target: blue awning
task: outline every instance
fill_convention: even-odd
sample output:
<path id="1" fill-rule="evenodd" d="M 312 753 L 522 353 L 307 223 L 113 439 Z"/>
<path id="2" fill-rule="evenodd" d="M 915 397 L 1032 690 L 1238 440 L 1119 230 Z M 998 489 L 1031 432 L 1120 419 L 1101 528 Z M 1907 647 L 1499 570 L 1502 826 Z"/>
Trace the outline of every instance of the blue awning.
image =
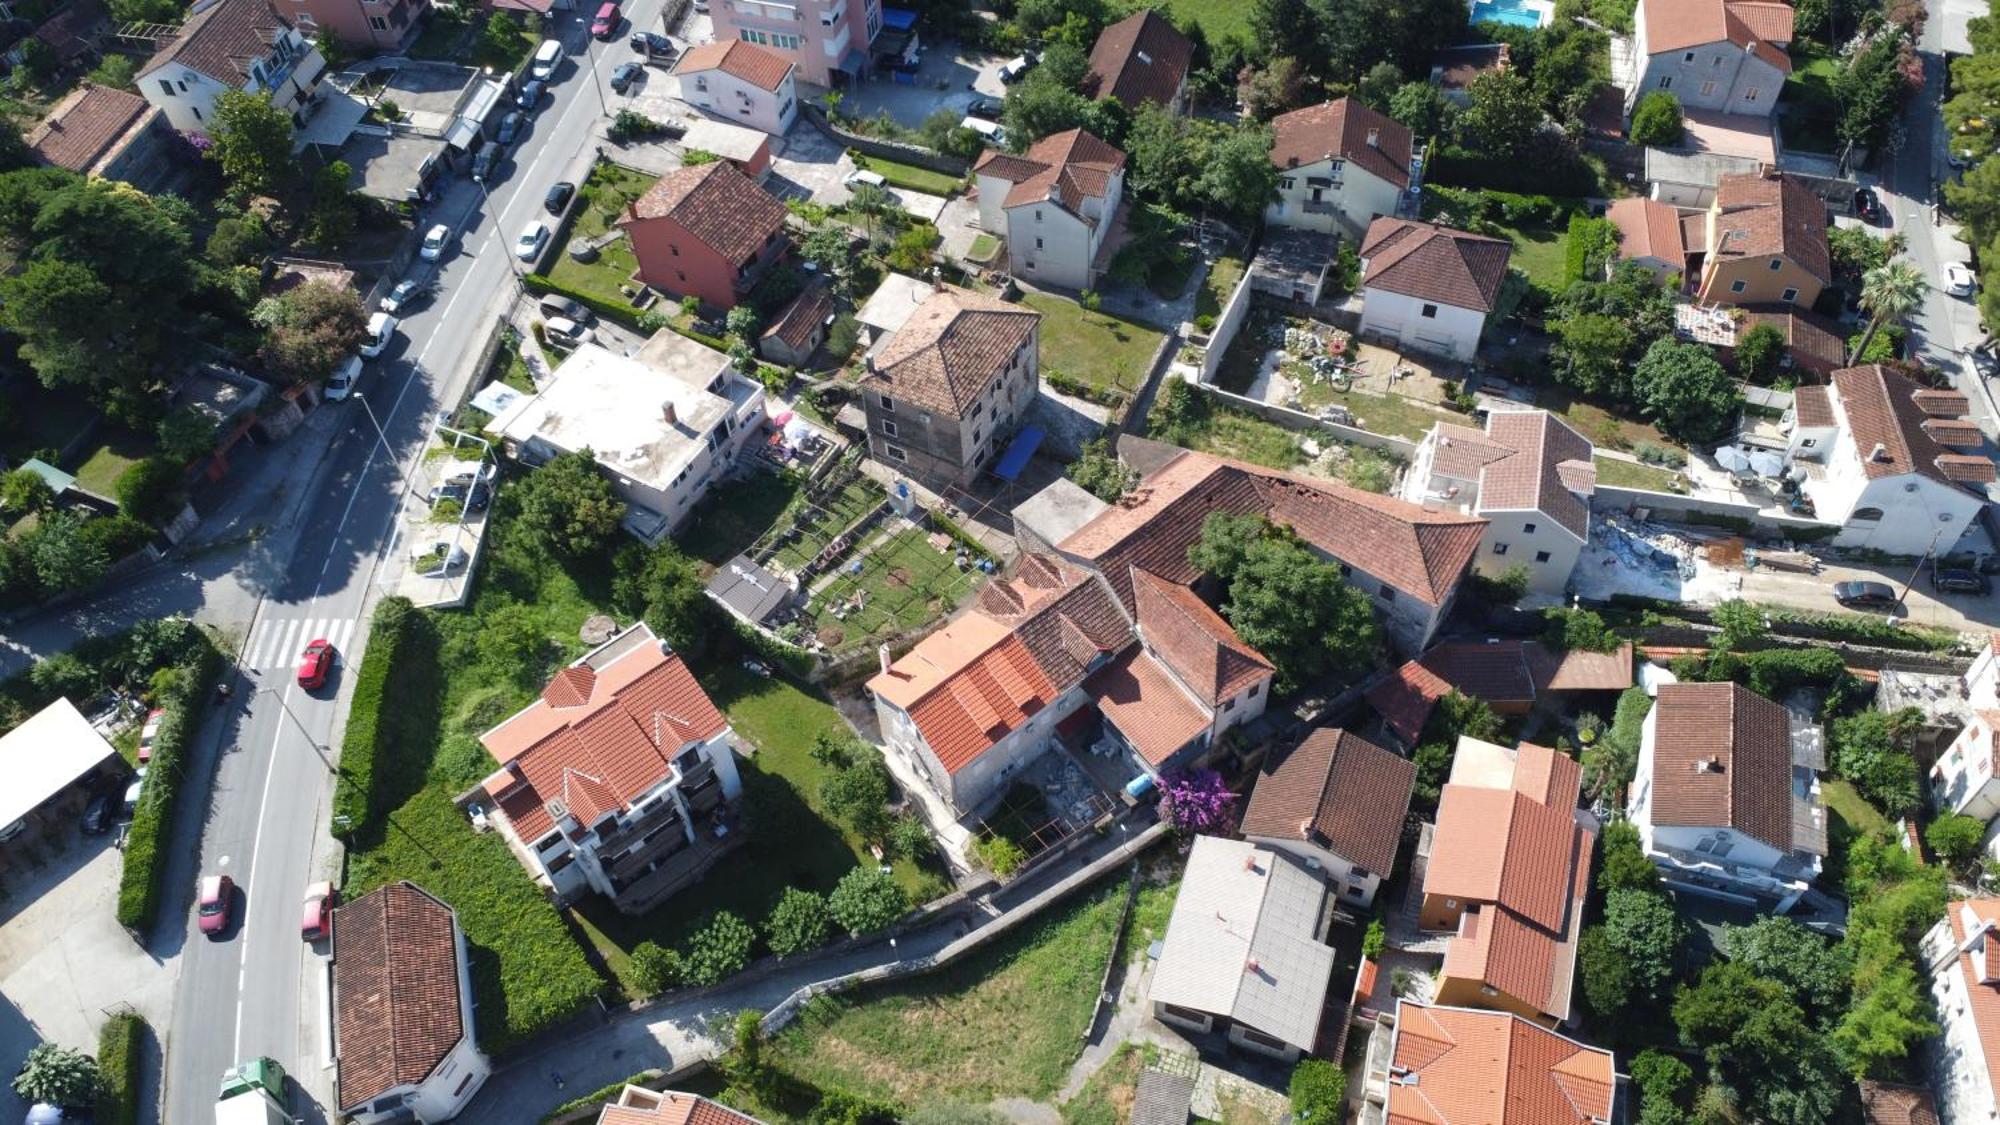
<path id="1" fill-rule="evenodd" d="M 909 30 L 913 28 L 919 15 L 914 11 L 883 6 L 881 13 L 885 26 L 898 30 Z"/>
<path id="2" fill-rule="evenodd" d="M 1045 436 L 1044 431 L 1040 427 L 1026 426 L 1017 434 L 998 463 L 994 471 L 999 478 L 1009 481 L 1017 479 Z"/>

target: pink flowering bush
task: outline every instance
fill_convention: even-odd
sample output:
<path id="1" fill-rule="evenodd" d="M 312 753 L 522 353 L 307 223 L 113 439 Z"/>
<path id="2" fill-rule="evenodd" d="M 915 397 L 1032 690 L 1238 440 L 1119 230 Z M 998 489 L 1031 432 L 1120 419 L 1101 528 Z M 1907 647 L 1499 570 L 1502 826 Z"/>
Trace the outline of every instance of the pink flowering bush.
<path id="1" fill-rule="evenodd" d="M 1169 774 L 1161 779 L 1160 813 L 1164 822 L 1180 835 L 1211 834 L 1227 834 L 1233 826 L 1237 796 L 1227 789 L 1220 774 L 1213 770 L 1200 769 Z"/>

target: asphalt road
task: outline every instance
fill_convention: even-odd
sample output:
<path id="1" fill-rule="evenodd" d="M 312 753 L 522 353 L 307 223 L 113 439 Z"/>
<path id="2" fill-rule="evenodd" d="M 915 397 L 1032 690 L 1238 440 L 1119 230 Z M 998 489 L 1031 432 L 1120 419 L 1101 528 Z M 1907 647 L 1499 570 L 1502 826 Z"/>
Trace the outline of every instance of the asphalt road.
<path id="1" fill-rule="evenodd" d="M 194 930 L 192 878 L 180 904 L 187 911 L 156 945 L 184 946 L 173 1021 L 168 1033 L 163 1121 L 207 1120 L 221 1071 L 248 1056 L 271 1055 L 299 1080 L 292 1111 L 308 1121 L 333 1119 L 324 947 L 314 951 L 299 939 L 301 897 L 312 878 L 314 846 L 323 839 L 331 776 L 326 747 L 337 740 L 375 597 L 371 576 L 392 539 L 402 480 L 428 429 L 429 417 L 461 389 L 464 359 L 478 348 L 496 302 L 510 290 L 514 240 L 530 218 L 545 217 L 540 204 L 548 186 L 568 173 L 595 139 L 610 70 L 630 57 L 621 39 L 585 50 L 588 14 L 571 13 L 561 34 L 572 52 L 526 137 L 517 145 L 490 197 L 461 179 L 422 221 L 451 223 L 462 231 L 437 267 L 437 294 L 402 321 L 403 340 L 360 381 L 360 400 L 327 405 L 348 415 L 288 556 L 278 567 L 244 634 L 235 706 L 243 708 L 233 745 L 224 747 L 198 857 L 200 873 L 228 872 L 239 883 L 238 915 L 231 929 L 212 942 Z M 341 645 L 336 671 L 323 690 L 308 693 L 297 685 L 293 667 L 306 642 L 323 635 Z M 654 26 L 662 0 L 639 0 L 626 13 L 641 27 Z"/>

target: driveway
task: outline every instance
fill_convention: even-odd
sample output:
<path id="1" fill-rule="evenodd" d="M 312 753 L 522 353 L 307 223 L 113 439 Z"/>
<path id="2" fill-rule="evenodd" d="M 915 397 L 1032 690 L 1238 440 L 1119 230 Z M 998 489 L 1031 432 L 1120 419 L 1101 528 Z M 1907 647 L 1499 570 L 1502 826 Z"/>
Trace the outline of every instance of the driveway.
<path id="1" fill-rule="evenodd" d="M 0 1023 L 0 1075 L 11 1078 L 30 1048 L 43 1039 L 95 1054 L 99 1029 L 112 1012 L 126 1005 L 136 1009 L 156 1028 L 165 1028 L 173 997 L 175 959 L 155 960 L 115 922 L 114 911 L 123 857 L 107 836 L 85 836 L 72 824 L 23 848 L 8 847 L 11 866 L 0 876 L 5 896 L 0 902 Z M 27 1110 L 8 1084 L 0 1084 L 0 1120 L 19 1121 Z"/>
<path id="2" fill-rule="evenodd" d="M 946 41 L 927 47 L 913 82 L 905 84 L 879 77 L 845 93 L 840 112 L 856 117 L 873 117 L 884 111 L 899 124 L 913 129 L 922 125 L 925 119 L 942 107 L 961 117 L 975 97 L 1002 98 L 1007 87 L 999 79 L 999 68 L 1007 59 L 963 48 L 955 42 Z"/>

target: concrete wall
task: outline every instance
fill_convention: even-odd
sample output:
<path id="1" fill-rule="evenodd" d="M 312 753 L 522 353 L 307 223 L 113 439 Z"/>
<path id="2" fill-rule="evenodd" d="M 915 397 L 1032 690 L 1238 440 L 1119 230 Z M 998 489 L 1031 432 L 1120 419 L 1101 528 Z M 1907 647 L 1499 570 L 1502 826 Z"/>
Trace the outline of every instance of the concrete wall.
<path id="1" fill-rule="evenodd" d="M 1417 443 L 1398 436 L 1376 433 L 1344 425 L 1323 421 L 1310 415 L 1275 404 L 1267 403 L 1210 386 L 1206 388 L 1221 404 L 1249 413 L 1286 428 L 1384 451 L 1406 461 L 1414 455 Z"/>
<path id="2" fill-rule="evenodd" d="M 1921 962 L 1931 973 L 1930 984 L 1940 1032 L 1929 1044 L 1928 1056 L 1933 1092 L 1943 1125 L 1986 1125 L 1994 1118 L 1995 1092 L 1980 1035 L 1969 1005 L 1968 986 L 1949 919 L 1941 919 L 1921 942 Z"/>
<path id="3" fill-rule="evenodd" d="M 680 90 L 684 100 L 725 120 L 781 137 L 796 119 L 798 102 L 793 74 L 787 73 L 776 91 L 769 91 L 718 68 L 680 76 Z"/>
<path id="4" fill-rule="evenodd" d="M 1200 383 L 1211 384 L 1227 350 L 1244 323 L 1252 305 L 1253 273 L 1246 267 L 1244 274 L 1222 310 L 1210 334 L 1210 341 L 1201 365 Z"/>
<path id="5" fill-rule="evenodd" d="M 1653 518 L 1672 521 L 1685 520 L 1691 514 L 1714 516 L 1748 520 L 1779 535 L 1795 531 L 1814 532 L 1823 531 L 1829 524 L 1813 519 L 1767 512 L 1752 504 L 1605 485 L 1600 483 L 1594 489 L 1591 501 L 1592 511 L 1612 511 L 1629 513 L 1639 508 L 1650 509 Z"/>
<path id="6" fill-rule="evenodd" d="M 1482 575 L 1497 576 L 1517 566 L 1526 567 L 1530 578 L 1530 589 L 1538 593 L 1561 595 L 1584 545 L 1547 514 L 1537 511 L 1481 511 L 1489 521 L 1473 568 Z M 1546 552 L 1548 559 L 1538 558 Z"/>
<path id="7" fill-rule="evenodd" d="M 1785 76 L 1766 61 L 1724 40 L 1689 49 L 1658 52 L 1641 62 L 1641 74 L 1630 95 L 1629 111 L 1639 98 L 1657 89 L 1674 94 L 1684 107 L 1769 118 L 1774 109 Z"/>
<path id="8" fill-rule="evenodd" d="M 814 103 L 801 103 L 802 112 L 821 132 L 845 147 L 867 154 L 922 167 L 948 175 L 961 176 L 966 174 L 969 166 L 966 162 L 919 146 L 884 140 L 850 132 L 829 120 L 823 109 Z"/>
<path id="9" fill-rule="evenodd" d="M 1096 231 L 1060 206 L 1050 203 L 1032 203 L 1006 209 L 1004 229 L 1008 244 L 1010 272 L 1038 283 L 1074 289 L 1089 288 L 1094 280 L 1091 267 L 1095 249 L 1093 238 L 1101 238 L 1102 222 Z"/>

